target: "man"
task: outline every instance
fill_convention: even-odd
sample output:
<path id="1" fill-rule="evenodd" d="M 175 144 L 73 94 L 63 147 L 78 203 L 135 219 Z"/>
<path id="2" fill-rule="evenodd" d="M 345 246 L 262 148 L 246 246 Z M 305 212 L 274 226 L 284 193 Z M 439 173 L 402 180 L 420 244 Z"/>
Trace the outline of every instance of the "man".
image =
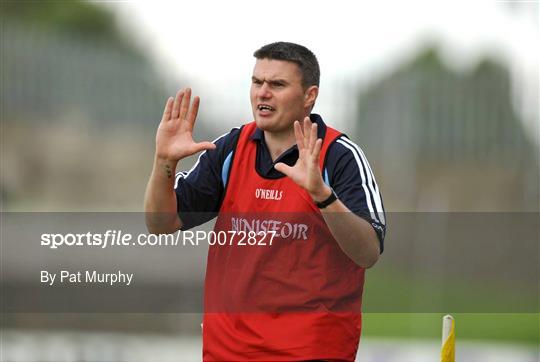
<path id="1" fill-rule="evenodd" d="M 192 132 L 199 105 L 198 96 L 191 101 L 191 89 L 182 90 L 168 100 L 157 132 L 155 162 L 145 196 L 148 229 L 155 233 L 169 233 L 199 225 L 217 214 L 216 231 L 232 231 L 225 246 L 212 245 L 209 251 L 205 287 L 205 309 L 203 333 L 203 359 L 210 361 L 354 361 L 357 349 L 361 325 L 360 305 L 365 269 L 375 264 L 382 250 L 385 228 L 384 210 L 378 187 L 363 152 L 345 136 L 325 125 L 320 116 L 310 113 L 318 96 L 320 71 L 316 56 L 304 46 L 279 41 L 256 50 L 250 95 L 254 121 L 230 132 L 213 142 L 194 142 Z M 193 169 L 173 176 L 179 160 L 204 150 Z M 260 243 L 247 247 L 240 243 L 242 232 Z"/>

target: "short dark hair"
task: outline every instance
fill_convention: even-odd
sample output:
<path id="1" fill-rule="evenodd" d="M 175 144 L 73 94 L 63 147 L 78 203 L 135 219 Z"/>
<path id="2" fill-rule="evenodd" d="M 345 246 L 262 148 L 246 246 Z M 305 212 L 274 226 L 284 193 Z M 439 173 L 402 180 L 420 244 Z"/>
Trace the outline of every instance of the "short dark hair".
<path id="1" fill-rule="evenodd" d="M 320 70 L 316 55 L 307 48 L 298 44 L 287 42 L 276 42 L 265 45 L 253 53 L 254 57 L 258 59 L 270 59 L 288 61 L 296 63 L 300 69 L 302 77 L 302 86 L 306 88 L 313 85 L 319 86 L 320 78 Z"/>

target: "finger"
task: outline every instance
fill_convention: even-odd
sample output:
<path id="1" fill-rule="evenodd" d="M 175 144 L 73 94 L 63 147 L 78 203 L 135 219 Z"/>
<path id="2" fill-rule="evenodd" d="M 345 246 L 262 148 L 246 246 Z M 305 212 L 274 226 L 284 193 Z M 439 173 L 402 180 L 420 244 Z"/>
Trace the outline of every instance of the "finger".
<path id="1" fill-rule="evenodd" d="M 320 154 L 322 146 L 322 139 L 318 138 L 315 143 L 314 148 L 312 155 L 313 159 L 313 162 L 318 165 L 319 161 Z"/>
<path id="2" fill-rule="evenodd" d="M 202 151 L 205 150 L 211 150 L 216 148 L 216 146 L 214 143 L 210 142 L 198 142 L 200 143 L 195 143 L 196 152 Z"/>
<path id="3" fill-rule="evenodd" d="M 180 103 L 181 103 L 184 94 L 184 90 L 179 90 L 176 95 L 173 106 L 171 116 L 172 119 L 174 119 L 178 118 L 179 112 Z"/>
<path id="4" fill-rule="evenodd" d="M 303 121 L 303 131 L 304 141 L 305 147 L 309 147 L 309 141 L 310 127 L 311 123 L 309 117 L 305 117 Z"/>
<path id="5" fill-rule="evenodd" d="M 183 120 L 184 119 L 186 119 L 186 115 L 187 115 L 190 104 L 191 98 L 191 89 L 187 88 L 185 92 L 185 96 L 184 96 L 180 105 L 180 109 L 179 118 Z"/>
<path id="6" fill-rule="evenodd" d="M 304 139 L 301 126 L 299 121 L 295 121 L 294 124 L 294 131 L 298 149 L 300 150 L 304 149 Z"/>
<path id="7" fill-rule="evenodd" d="M 309 153 L 312 154 L 314 150 L 315 144 L 317 140 L 317 125 L 316 123 L 312 123 L 310 131 L 309 142 Z"/>
<path id="8" fill-rule="evenodd" d="M 197 116 L 200 102 L 200 99 L 197 95 L 194 99 L 189 111 L 188 117 L 187 119 L 191 129 L 193 129 L 194 124 Z"/>
<path id="9" fill-rule="evenodd" d="M 278 163 L 274 165 L 274 167 L 276 170 L 290 177 L 293 167 L 291 167 L 281 162 Z"/>
<path id="10" fill-rule="evenodd" d="M 174 101 L 173 97 L 169 97 L 167 100 L 164 110 L 161 122 L 165 122 L 171 119 L 172 106 Z"/>
<path id="11" fill-rule="evenodd" d="M 197 153 L 202 151 L 214 149 L 216 148 L 215 144 L 214 144 L 210 142 L 201 142 L 199 143 L 194 143 L 189 146 L 188 151 L 188 156 L 193 155 Z"/>

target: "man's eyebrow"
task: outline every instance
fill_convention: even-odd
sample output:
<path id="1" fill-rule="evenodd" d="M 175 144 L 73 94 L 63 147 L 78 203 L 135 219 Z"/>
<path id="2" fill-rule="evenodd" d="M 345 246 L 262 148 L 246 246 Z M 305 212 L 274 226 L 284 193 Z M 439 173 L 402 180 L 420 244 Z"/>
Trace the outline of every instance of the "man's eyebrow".
<path id="1" fill-rule="evenodd" d="M 272 79 L 267 81 L 270 83 L 277 84 L 277 83 L 282 84 L 288 84 L 288 81 L 284 79 Z"/>
<path id="2" fill-rule="evenodd" d="M 259 78 L 255 76 L 253 76 L 251 77 L 252 81 L 265 81 L 269 83 L 275 84 L 277 83 L 286 84 L 290 83 L 287 80 L 278 78 L 279 79 L 272 79 L 264 80 Z"/>

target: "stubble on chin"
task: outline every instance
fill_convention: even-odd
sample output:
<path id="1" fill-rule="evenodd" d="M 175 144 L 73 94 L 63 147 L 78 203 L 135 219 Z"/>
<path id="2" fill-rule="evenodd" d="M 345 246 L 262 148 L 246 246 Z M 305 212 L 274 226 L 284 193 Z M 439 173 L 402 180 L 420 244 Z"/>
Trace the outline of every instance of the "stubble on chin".
<path id="1" fill-rule="evenodd" d="M 276 136 L 287 135 L 294 131 L 294 120 L 287 123 L 270 122 L 265 120 L 262 121 L 255 119 L 258 128 L 265 132 L 270 132 Z"/>

